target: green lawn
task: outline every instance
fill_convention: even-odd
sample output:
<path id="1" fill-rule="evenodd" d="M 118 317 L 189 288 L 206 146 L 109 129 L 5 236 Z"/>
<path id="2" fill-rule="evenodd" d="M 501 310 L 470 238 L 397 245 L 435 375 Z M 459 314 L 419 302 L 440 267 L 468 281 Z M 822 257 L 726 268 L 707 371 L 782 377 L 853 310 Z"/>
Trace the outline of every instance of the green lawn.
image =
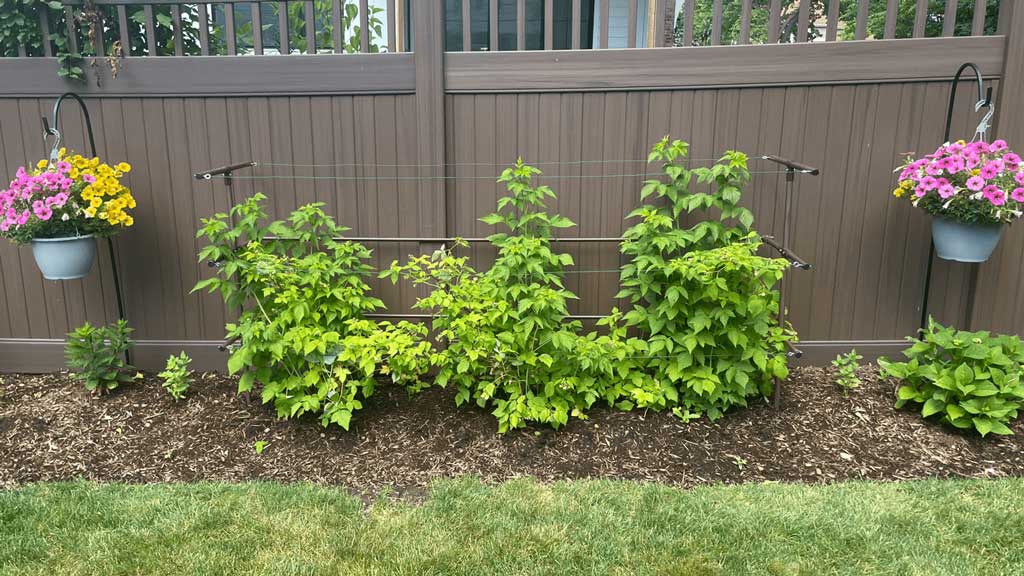
<path id="1" fill-rule="evenodd" d="M 930 481 L 901 484 L 850 483 L 830 486 L 764 485 L 702 488 L 690 491 L 624 482 L 568 482 L 547 486 L 524 480 L 488 488 L 471 479 L 437 483 L 429 500 L 421 505 L 379 503 L 369 509 L 341 491 L 310 486 L 278 484 L 105 486 L 83 483 L 38 485 L 0 494 L 0 575 L 161 574 L 373 575 L 535 575 L 876 574 L 911 575 L 1024 574 L 1024 479 L 991 481 Z"/>

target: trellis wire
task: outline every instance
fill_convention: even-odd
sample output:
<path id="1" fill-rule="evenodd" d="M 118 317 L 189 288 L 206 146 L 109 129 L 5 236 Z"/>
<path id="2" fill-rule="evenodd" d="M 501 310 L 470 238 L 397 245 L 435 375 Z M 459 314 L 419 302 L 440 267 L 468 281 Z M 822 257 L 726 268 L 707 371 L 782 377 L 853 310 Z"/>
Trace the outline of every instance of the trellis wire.
<path id="1" fill-rule="evenodd" d="M 424 163 L 397 164 L 393 163 L 294 163 L 280 162 L 255 162 L 259 166 L 302 167 L 358 167 L 362 166 L 385 167 L 427 167 L 432 168 L 470 166 L 508 166 L 509 162 L 499 162 L 460 162 L 438 163 L 434 164 Z M 554 161 L 523 162 L 528 166 L 569 165 L 608 164 L 641 163 L 648 164 L 649 160 L 645 159 L 598 159 Z M 723 158 L 681 158 L 687 162 L 704 162 L 719 163 Z M 747 161 L 756 160 L 761 161 L 766 159 L 759 156 L 750 156 Z"/>
<path id="2" fill-rule="evenodd" d="M 281 175 L 277 174 L 257 175 L 220 174 L 211 176 L 211 178 L 246 180 L 312 180 L 347 181 L 407 180 L 412 181 L 435 180 L 478 180 L 495 182 L 500 176 L 450 175 L 420 175 L 416 176 L 404 175 L 331 176 L 303 175 Z M 545 174 L 537 175 L 537 179 L 590 179 L 629 178 L 659 176 L 664 176 L 664 172 L 645 172 L 639 173 L 577 175 L 559 175 Z M 748 171 L 749 174 L 785 174 L 787 170 L 769 170 L 767 171 Z"/>

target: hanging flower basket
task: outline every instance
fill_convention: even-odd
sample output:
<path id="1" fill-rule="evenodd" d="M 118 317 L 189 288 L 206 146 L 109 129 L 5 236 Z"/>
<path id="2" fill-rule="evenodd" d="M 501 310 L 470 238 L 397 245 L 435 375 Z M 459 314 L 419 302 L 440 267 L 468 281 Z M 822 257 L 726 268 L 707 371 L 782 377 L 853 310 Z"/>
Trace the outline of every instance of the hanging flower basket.
<path id="1" fill-rule="evenodd" d="M 95 260 L 96 248 L 95 238 L 90 235 L 84 236 L 61 238 L 38 238 L 31 241 L 33 255 L 38 267 L 45 278 L 49 280 L 65 280 L 78 279 L 87 276 Z"/>
<path id="2" fill-rule="evenodd" d="M 36 263 L 45 278 L 52 280 L 80 279 L 88 274 L 95 259 L 97 237 L 108 237 L 134 224 L 128 210 L 135 208 L 135 200 L 120 180 L 131 168 L 126 162 L 111 166 L 99 160 L 66 153 L 62 148 L 54 161 L 40 160 L 34 169 L 19 168 L 9 188 L 0 192 L 0 235 L 20 245 L 31 244 Z"/>
<path id="3" fill-rule="evenodd" d="M 1018 220 L 1024 212 L 1024 164 L 1020 156 L 1009 149 L 1005 141 L 997 140 L 991 143 L 980 141 L 967 143 L 962 141 L 941 145 L 935 152 L 920 159 L 909 158 L 906 164 L 900 167 L 899 186 L 893 191 L 896 198 L 908 198 L 913 205 L 933 215 L 932 230 L 936 254 L 943 259 L 964 262 L 985 262 L 998 244 L 1004 226 Z"/>

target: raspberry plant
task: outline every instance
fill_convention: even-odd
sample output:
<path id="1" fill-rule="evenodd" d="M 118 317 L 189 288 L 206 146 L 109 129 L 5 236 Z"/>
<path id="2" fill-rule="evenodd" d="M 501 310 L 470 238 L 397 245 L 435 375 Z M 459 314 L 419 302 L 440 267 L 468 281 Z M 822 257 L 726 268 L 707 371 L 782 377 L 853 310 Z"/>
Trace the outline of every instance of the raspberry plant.
<path id="1" fill-rule="evenodd" d="M 425 327 L 407 322 L 394 323 L 369 321 L 362 315 L 383 307 L 363 279 L 372 271 L 366 262 L 371 252 L 361 244 L 336 239 L 346 230 L 324 213 L 321 204 L 310 204 L 293 211 L 288 221 L 268 221 L 259 193 L 226 213 L 204 220 L 198 235 L 210 243 L 200 253 L 200 260 L 216 262 L 218 275 L 198 283 L 193 290 L 219 291 L 228 305 L 242 307 L 238 321 L 227 325 L 227 338 L 238 342 L 228 361 L 229 373 L 240 374 L 239 392 L 249 392 L 259 383 L 264 403 L 272 402 L 281 418 L 297 417 L 307 413 L 319 414 L 322 425 L 336 424 L 347 430 L 353 413 L 362 407 L 362 401 L 373 394 L 380 376 L 414 391 L 421 387 L 420 378 L 428 367 L 430 349 Z"/>
<path id="2" fill-rule="evenodd" d="M 665 138 L 654 146 L 648 160 L 660 162 L 666 179 L 646 181 L 640 199 L 648 201 L 626 217 L 640 220 L 625 232 L 621 251 L 632 259 L 622 270 L 620 298 L 628 298 L 633 307 L 625 316 L 626 323 L 639 331 L 647 341 L 648 353 L 644 368 L 651 379 L 646 389 L 633 392 L 631 400 L 642 406 L 669 408 L 686 421 L 704 414 L 715 420 L 730 406 L 744 406 L 750 396 L 770 394 L 774 377 L 787 377 L 785 343 L 796 335 L 776 321 L 779 309 L 777 286 L 788 263 L 783 260 L 758 257 L 759 237 L 751 231 L 754 215 L 739 204 L 743 186 L 750 180 L 745 153 L 729 151 L 714 166 L 688 169 L 683 165 L 689 148 L 685 142 Z M 682 217 L 697 214 L 705 217 L 688 229 L 681 224 Z M 691 189 L 694 178 L 703 189 Z"/>
<path id="3" fill-rule="evenodd" d="M 567 302 L 577 297 L 563 286 L 564 267 L 574 264 L 570 255 L 551 250 L 552 230 L 575 225 L 565 217 L 547 214 L 545 200 L 556 197 L 550 187 L 532 184 L 540 171 L 519 161 L 514 167 L 505 170 L 498 181 L 506 184 L 509 194 L 498 200 L 497 211 L 482 218 L 483 222 L 507 229 L 488 237 L 499 253 L 493 267 L 481 273 L 469 266 L 466 257 L 456 257 L 453 250 L 466 246 L 461 242 L 430 255 L 412 258 L 404 265 L 394 264 L 380 275 L 397 281 L 400 276 L 433 290 L 415 306 L 435 313 L 433 325 L 445 347 L 433 355 L 432 362 L 438 369 L 437 384 L 457 386 L 456 404 L 474 400 L 481 407 L 491 407 L 502 432 L 536 422 L 558 427 L 565 425 L 570 417 L 585 418 L 585 411 L 601 398 L 613 404 L 623 383 L 632 381 L 632 359 L 642 342 L 626 338 L 617 312 L 603 323 L 611 327 L 610 335 L 580 334 L 581 322 L 568 320 Z"/>

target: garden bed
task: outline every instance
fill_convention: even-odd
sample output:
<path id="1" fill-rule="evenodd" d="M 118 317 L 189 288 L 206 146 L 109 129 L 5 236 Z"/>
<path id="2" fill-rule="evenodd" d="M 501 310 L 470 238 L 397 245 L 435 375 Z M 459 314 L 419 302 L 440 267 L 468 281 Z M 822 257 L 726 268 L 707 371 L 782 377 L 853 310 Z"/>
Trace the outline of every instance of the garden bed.
<path id="1" fill-rule="evenodd" d="M 81 478 L 103 482 L 150 482 L 274 480 L 339 485 L 366 497 L 388 488 L 392 494 L 417 499 L 434 478 L 475 475 L 490 483 L 524 475 L 544 480 L 603 478 L 655 481 L 679 486 L 764 481 L 829 482 L 850 479 L 900 480 L 931 477 L 995 477 L 1024 475 L 1024 424 L 1014 423 L 1015 436 L 980 438 L 922 420 L 916 412 L 893 409 L 893 382 L 879 379 L 872 369 L 863 370 L 864 386 L 844 398 L 826 369 L 805 367 L 794 369 L 779 410 L 760 402 L 747 410 L 733 411 L 714 424 L 704 419 L 685 424 L 668 413 L 619 412 L 594 408 L 588 421 L 573 421 L 561 431 L 538 427 L 497 435 L 495 419 L 483 410 L 454 407 L 452 390 L 432 389 L 411 399 L 401 391 L 383 387 L 353 419 L 351 432 L 321 427 L 315 418 L 278 422 L 271 407 L 260 404 L 258 396 L 235 396 L 236 380 L 213 374 L 198 377 L 186 400 L 175 403 L 151 376 L 102 398 L 91 397 L 78 383 L 63 375 L 0 375 L 0 487 Z M 259 456 L 253 448 L 258 439 L 269 443 Z"/>

